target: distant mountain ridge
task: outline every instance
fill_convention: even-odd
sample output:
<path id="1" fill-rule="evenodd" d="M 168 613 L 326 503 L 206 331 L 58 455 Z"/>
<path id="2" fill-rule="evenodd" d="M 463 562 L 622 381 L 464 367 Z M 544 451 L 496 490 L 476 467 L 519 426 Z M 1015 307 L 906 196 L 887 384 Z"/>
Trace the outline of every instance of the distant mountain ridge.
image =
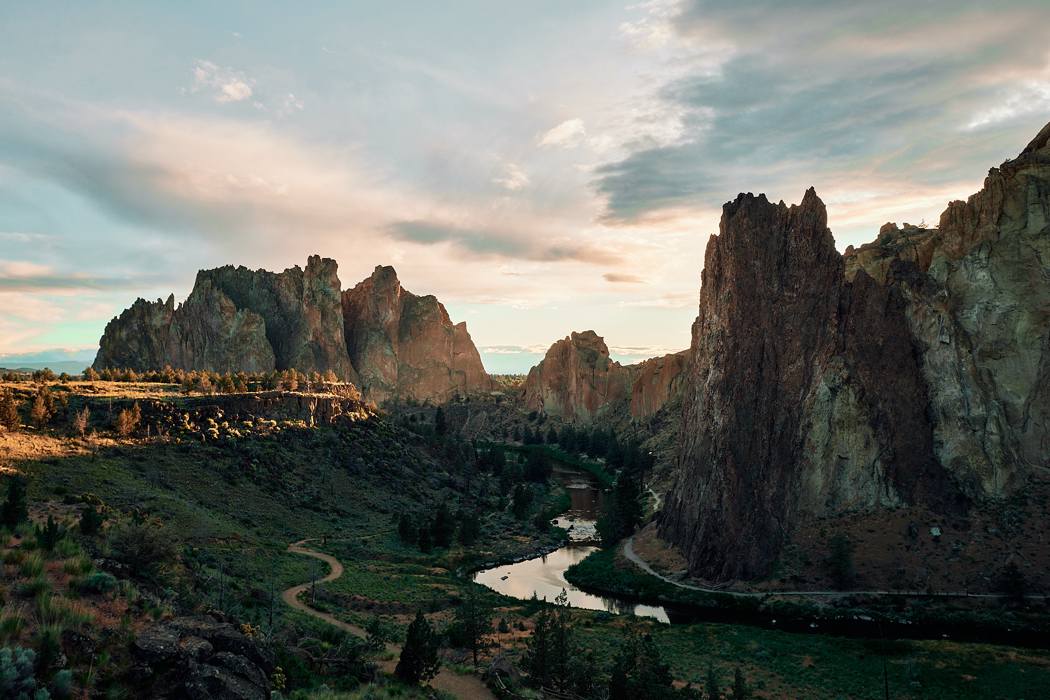
<path id="1" fill-rule="evenodd" d="M 443 305 L 432 296 L 417 297 L 401 287 L 393 268 L 378 266 L 372 276 L 351 290 L 342 291 L 335 260 L 311 255 L 305 268 L 295 266 L 279 273 L 229 266 L 199 272 L 193 288 L 185 303 L 175 306 L 174 296 L 153 302 L 140 299 L 107 324 L 94 365 L 96 369 L 123 367 L 142 370 L 165 367 L 230 372 L 263 372 L 293 368 L 305 372 L 333 372 L 340 378 L 358 383 L 366 396 L 378 401 L 394 398 L 442 401 L 457 395 L 491 388 L 491 383 L 464 323 L 453 325 Z"/>

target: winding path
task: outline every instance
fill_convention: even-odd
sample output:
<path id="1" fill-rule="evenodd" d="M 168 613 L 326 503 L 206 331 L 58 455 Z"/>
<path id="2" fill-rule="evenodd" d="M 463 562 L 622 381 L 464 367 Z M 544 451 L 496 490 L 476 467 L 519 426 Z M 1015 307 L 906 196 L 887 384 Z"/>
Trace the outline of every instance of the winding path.
<path id="1" fill-rule="evenodd" d="M 477 676 L 456 674 L 443 667 L 430 684 L 433 688 L 467 700 L 495 700 L 494 694 Z M 312 587 L 313 581 L 287 588 L 282 594 L 282 600 L 290 607 L 334 626 L 358 637 L 364 638 L 368 635 L 363 628 L 342 621 L 332 615 L 310 607 L 298 597 Z M 329 566 L 329 573 L 317 581 L 318 585 L 333 581 L 343 576 L 344 567 L 334 556 L 305 547 L 306 543 L 320 538 L 309 538 L 290 544 L 286 550 L 290 553 L 306 556 L 322 561 Z M 388 644 L 386 649 L 394 656 L 379 666 L 384 672 L 393 673 L 401 649 L 400 645 Z"/>
<path id="2" fill-rule="evenodd" d="M 718 594 L 740 598 L 747 598 L 777 596 L 811 597 L 820 596 L 828 597 L 860 595 L 894 597 L 959 598 L 973 598 L 996 599 L 1009 597 L 1003 594 L 958 592 L 893 591 L 889 590 L 845 590 L 787 591 L 776 590 L 766 591 L 735 591 L 687 584 L 669 577 L 653 569 L 650 564 L 640 557 L 633 549 L 634 535 L 625 540 L 622 551 L 625 557 L 636 565 L 646 573 L 676 587 L 706 593 Z M 1040 600 L 1047 599 L 1045 595 L 1027 595 L 1026 598 Z"/>

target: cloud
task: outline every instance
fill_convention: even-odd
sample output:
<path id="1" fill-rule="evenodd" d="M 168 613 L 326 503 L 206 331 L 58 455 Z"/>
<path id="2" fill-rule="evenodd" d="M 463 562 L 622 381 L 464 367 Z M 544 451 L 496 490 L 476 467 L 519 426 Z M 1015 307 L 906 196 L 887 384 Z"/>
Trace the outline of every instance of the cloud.
<path id="1" fill-rule="evenodd" d="M 60 272 L 49 266 L 24 261 L 0 260 L 0 292 L 48 292 L 59 293 L 73 291 L 122 289 L 140 289 L 156 281 L 151 276 L 142 275 L 133 277 L 109 278 L 93 276 L 77 273 Z"/>
<path id="2" fill-rule="evenodd" d="M 526 187 L 530 184 L 530 180 L 526 172 L 519 166 L 513 163 L 507 163 L 502 174 L 494 179 L 494 183 L 510 191 L 515 192 L 520 190 Z"/>
<path id="3" fill-rule="evenodd" d="M 254 81 L 242 73 L 233 69 L 219 66 L 207 60 L 197 60 L 193 69 L 193 84 L 190 92 L 209 92 L 217 103 L 241 102 L 252 97 Z"/>
<path id="4" fill-rule="evenodd" d="M 463 227 L 458 225 L 419 220 L 395 222 L 388 227 L 389 234 L 401 240 L 426 245 L 447 243 L 465 252 L 484 257 L 503 257 L 546 262 L 571 261 L 607 265 L 622 262 L 619 255 L 597 247 L 565 240 L 537 240 L 513 231 Z"/>
<path id="5" fill-rule="evenodd" d="M 634 274 L 622 273 L 606 273 L 602 275 L 607 282 L 614 283 L 638 284 L 644 282 L 644 279 Z"/>
<path id="6" fill-rule="evenodd" d="M 539 147 L 545 147 L 574 148 L 582 143 L 586 135 L 586 131 L 583 120 L 578 118 L 574 118 L 565 121 L 555 126 L 540 136 L 537 140 Z"/>
<path id="7" fill-rule="evenodd" d="M 902 0 L 863 5 L 817 1 L 791 5 L 767 0 L 743 4 L 726 0 L 645 3 L 643 17 L 620 28 L 638 51 L 647 51 L 670 68 L 654 81 L 650 93 L 633 98 L 649 114 L 671 114 L 651 141 L 641 138 L 593 169 L 592 189 L 605 203 L 602 221 L 613 224 L 645 221 L 662 211 L 710 208 L 741 191 L 766 191 L 777 199 L 811 183 L 821 191 L 844 181 L 859 189 L 896 177 L 927 187 L 959 182 L 969 171 L 976 180 L 991 164 L 1016 153 L 1041 124 L 1021 124 L 1020 119 L 1050 110 L 1050 50 L 1028 27 L 1050 24 L 1050 5 L 1022 0 L 1007 4 L 990 14 L 982 3 L 933 0 L 918 5 Z M 909 206 L 906 190 L 897 203 Z"/>

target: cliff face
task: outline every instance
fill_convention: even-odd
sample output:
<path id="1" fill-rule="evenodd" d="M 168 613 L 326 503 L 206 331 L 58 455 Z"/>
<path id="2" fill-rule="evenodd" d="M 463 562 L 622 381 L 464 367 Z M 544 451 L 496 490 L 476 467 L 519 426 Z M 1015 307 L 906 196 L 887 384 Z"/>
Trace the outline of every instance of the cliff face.
<path id="1" fill-rule="evenodd" d="M 593 330 L 573 334 L 553 344 L 542 361 L 530 370 L 523 390 L 526 407 L 576 422 L 587 423 L 600 416 L 628 412 L 632 418 L 640 418 L 656 412 L 666 403 L 677 389 L 686 354 L 680 353 L 651 359 L 635 365 L 623 366 L 610 359 L 607 344 Z"/>
<path id="2" fill-rule="evenodd" d="M 878 241 L 841 257 L 835 250 L 823 205 L 811 189 L 798 206 L 773 205 L 762 196 L 742 195 L 724 207 L 720 233 L 708 242 L 699 311 L 683 383 L 683 417 L 676 480 L 660 523 L 660 534 L 686 553 L 692 573 L 721 580 L 767 575 L 785 539 L 801 519 L 811 516 L 921 502 L 940 512 L 952 512 L 976 500 L 1004 496 L 1019 485 L 1032 465 L 1050 466 L 1050 283 L 1050 124 L 1017 159 L 991 171 L 982 191 L 965 202 L 950 203 L 937 229 L 883 227 Z"/>
<path id="3" fill-rule="evenodd" d="M 453 324 L 444 306 L 433 295 L 417 296 L 402 288 L 393 267 L 377 266 L 371 276 L 343 294 L 342 299 L 346 343 L 352 362 L 359 371 L 362 390 L 377 401 L 396 396 L 421 400 L 445 400 L 456 394 L 491 389 L 491 383 L 464 323 Z"/>
<path id="4" fill-rule="evenodd" d="M 342 293 L 335 260 L 311 256 L 305 269 L 296 266 L 279 273 L 229 266 L 199 272 L 193 289 L 185 303 L 176 308 L 173 296 L 166 301 L 148 302 L 140 299 L 107 325 L 94 366 L 149 370 L 169 365 L 182 369 L 203 369 L 221 372 L 260 372 L 293 368 L 305 372 L 333 371 L 341 378 L 360 384 L 366 396 L 380 402 L 397 395 L 422 400 L 445 400 L 454 394 L 490 388 L 490 380 L 464 324 L 453 325 L 442 305 L 432 296 L 418 297 L 402 289 L 392 268 L 381 268 L 354 289 Z"/>

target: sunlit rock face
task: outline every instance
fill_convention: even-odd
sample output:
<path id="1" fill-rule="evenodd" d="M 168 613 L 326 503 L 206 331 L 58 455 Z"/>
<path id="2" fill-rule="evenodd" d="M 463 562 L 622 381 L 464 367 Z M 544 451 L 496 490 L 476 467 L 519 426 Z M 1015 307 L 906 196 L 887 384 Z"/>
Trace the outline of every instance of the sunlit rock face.
<path id="1" fill-rule="evenodd" d="M 296 266 L 279 273 L 229 266 L 199 272 L 193 289 L 185 303 L 176 308 L 172 296 L 165 302 L 150 303 L 140 300 L 106 326 L 94 367 L 126 367 L 140 370 L 157 369 L 166 365 L 185 370 L 197 369 L 224 372 L 245 371 L 254 372 L 293 368 L 306 372 L 332 370 L 343 379 L 356 379 L 345 345 L 340 300 L 340 287 L 335 260 L 311 256 L 305 270 Z"/>
<path id="2" fill-rule="evenodd" d="M 599 417 L 640 418 L 653 414 L 665 405 L 675 393 L 684 363 L 685 352 L 650 359 L 637 364 L 624 366 L 610 359 L 609 350 L 603 338 L 592 330 L 576 332 L 552 345 L 541 362 L 530 370 L 524 388 L 524 397 L 527 408 L 556 416 L 568 421 L 586 424 Z"/>
<path id="3" fill-rule="evenodd" d="M 952 512 L 976 500 L 1006 496 L 1021 485 L 1030 469 L 1050 465 L 1050 170 L 1050 124 L 1019 157 L 990 172 L 983 190 L 965 202 L 951 202 L 937 229 L 884 226 L 877 241 L 841 256 L 835 250 L 823 204 L 811 189 L 797 207 L 769 203 L 764 196 L 742 195 L 724 207 L 719 234 L 708 242 L 699 311 L 682 386 L 683 411 L 676 480 L 660 523 L 660 534 L 686 553 L 692 573 L 717 580 L 768 575 L 782 544 L 800 519 L 810 516 L 920 502 L 942 512 Z"/>
<path id="4" fill-rule="evenodd" d="M 393 267 L 377 266 L 371 276 L 343 294 L 343 314 L 347 348 L 354 365 L 359 371 L 362 390 L 373 399 L 381 401 L 397 396 L 407 399 L 441 401 L 459 395 L 491 389 L 491 380 L 485 371 L 479 354 L 464 323 L 453 324 L 444 306 L 432 295 L 416 296 L 402 287 Z"/>
<path id="5" fill-rule="evenodd" d="M 377 267 L 373 275 L 352 289 L 342 292 L 335 260 L 311 256 L 305 269 L 295 266 L 280 273 L 229 266 L 200 272 L 187 302 L 176 308 L 173 297 L 156 303 L 139 300 L 107 325 L 95 363 L 95 368 L 116 367 L 146 370 L 165 367 L 230 372 L 259 372 L 292 368 L 305 372 L 334 372 L 338 377 L 359 384 L 367 397 L 379 401 L 400 397 L 424 401 L 443 401 L 453 396 L 492 388 L 465 324 L 452 324 L 444 307 L 432 296 L 419 297 L 402 289 L 393 268 Z"/>

